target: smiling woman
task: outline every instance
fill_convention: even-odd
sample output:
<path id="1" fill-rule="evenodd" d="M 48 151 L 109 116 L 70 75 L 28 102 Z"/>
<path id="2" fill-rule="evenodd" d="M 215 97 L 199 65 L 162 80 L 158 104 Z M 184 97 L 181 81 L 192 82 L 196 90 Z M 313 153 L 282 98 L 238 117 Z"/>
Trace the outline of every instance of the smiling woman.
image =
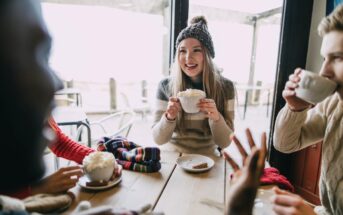
<path id="1" fill-rule="evenodd" d="M 218 149 L 227 147 L 230 142 L 230 136 L 233 132 L 234 126 L 233 122 L 234 114 L 233 104 L 234 100 L 234 87 L 232 82 L 221 75 L 212 60 L 215 54 L 212 38 L 207 27 L 207 20 L 202 16 L 192 18 L 191 24 L 180 32 L 176 40 L 176 55 L 171 69 L 172 73 L 170 77 L 164 79 L 160 82 L 157 94 L 157 103 L 152 132 L 155 142 L 160 145 L 170 142 L 172 147 L 181 152 L 185 152 L 211 154 L 218 154 Z M 206 98 L 198 99 L 197 104 L 198 110 L 194 113 L 188 111 L 181 106 L 180 99 L 176 96 L 188 89 L 197 89 L 205 92 Z M 182 99 L 182 103 L 187 102 Z"/>

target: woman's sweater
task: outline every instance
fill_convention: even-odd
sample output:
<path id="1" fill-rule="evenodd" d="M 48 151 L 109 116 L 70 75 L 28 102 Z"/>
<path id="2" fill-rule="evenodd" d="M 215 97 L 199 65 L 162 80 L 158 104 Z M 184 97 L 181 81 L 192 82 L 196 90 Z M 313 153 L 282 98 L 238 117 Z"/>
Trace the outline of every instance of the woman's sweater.
<path id="1" fill-rule="evenodd" d="M 207 118 L 202 112 L 191 114 L 185 112 L 185 127 L 182 132 L 178 131 L 177 124 L 177 119 L 172 121 L 168 120 L 164 114 L 167 108 L 169 98 L 172 94 L 169 86 L 171 78 L 166 78 L 160 82 L 158 87 L 156 107 L 154 118 L 154 122 L 152 130 L 154 141 L 160 145 L 170 142 L 178 151 L 189 153 L 210 153 L 214 152 L 214 149 L 218 147 L 224 148 L 228 146 L 230 142 L 230 136 L 233 132 L 234 106 L 234 86 L 232 82 L 223 78 L 225 97 L 222 101 L 227 103 L 226 115 L 228 116 L 225 120 L 221 114 L 219 121 L 214 121 Z M 198 84 L 194 84 L 191 88 L 203 90 L 202 83 Z"/>
<path id="2" fill-rule="evenodd" d="M 86 146 L 80 144 L 74 141 L 64 134 L 57 124 L 53 119 L 54 118 L 50 118 L 49 123 L 49 124 L 56 134 L 56 141 L 55 141 L 50 145 L 49 146 L 50 150 L 58 157 L 61 157 L 75 162 L 79 164 L 82 164 L 83 158 L 92 152 L 96 151 L 95 150 Z"/>
<path id="3" fill-rule="evenodd" d="M 279 113 L 276 120 L 274 136 L 274 145 L 277 150 L 286 153 L 294 152 L 316 143 L 323 139 L 322 151 L 321 174 L 319 186 L 320 190 L 320 196 L 323 207 L 317 207 L 315 211 L 319 214 L 328 214 L 343 215 L 343 102 L 339 97 L 337 93 L 315 106 L 314 108 L 300 112 L 292 112 L 286 105 Z"/>
<path id="4" fill-rule="evenodd" d="M 96 151 L 95 150 L 88 147 L 80 144 L 74 141 L 64 134 L 52 117 L 49 120 L 49 125 L 54 131 L 56 135 L 56 139 L 52 144 L 48 146 L 53 153 L 58 157 L 61 157 L 75 162 L 79 164 L 82 164 L 83 158 L 92 152 Z M 29 186 L 18 189 L 18 190 L 11 193 L 6 193 L 0 192 L 2 194 L 21 199 L 23 199 L 31 195 L 31 188 L 32 187 Z"/>

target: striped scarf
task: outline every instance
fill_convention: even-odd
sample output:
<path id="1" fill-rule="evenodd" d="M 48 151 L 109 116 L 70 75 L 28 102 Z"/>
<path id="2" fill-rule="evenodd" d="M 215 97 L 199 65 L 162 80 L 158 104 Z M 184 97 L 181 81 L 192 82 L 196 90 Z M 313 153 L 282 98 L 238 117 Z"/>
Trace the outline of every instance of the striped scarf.
<path id="1" fill-rule="evenodd" d="M 159 148 L 155 147 L 142 147 L 132 142 L 121 136 L 116 137 L 112 138 L 105 137 L 101 138 L 97 144 L 97 151 L 105 151 L 113 153 L 118 163 L 118 164 L 122 165 L 124 169 L 148 173 L 155 172 L 159 171 L 161 167 L 160 158 L 160 152 Z"/>

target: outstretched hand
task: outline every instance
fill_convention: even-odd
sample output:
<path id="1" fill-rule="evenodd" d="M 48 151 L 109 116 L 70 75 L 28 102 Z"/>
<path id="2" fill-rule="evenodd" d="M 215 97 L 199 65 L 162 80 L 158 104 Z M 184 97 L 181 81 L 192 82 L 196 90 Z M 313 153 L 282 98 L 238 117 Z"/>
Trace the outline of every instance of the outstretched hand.
<path id="1" fill-rule="evenodd" d="M 61 168 L 57 171 L 51 175 L 43 179 L 38 183 L 37 184 L 32 186 L 32 194 L 46 193 L 53 194 L 61 193 L 65 192 L 71 188 L 75 186 L 79 179 L 83 174 L 83 169 L 79 166 L 72 166 L 68 167 L 65 167 Z"/>
<path id="2" fill-rule="evenodd" d="M 228 153 L 224 152 L 224 156 L 225 158 L 233 168 L 234 172 L 231 186 L 229 191 L 228 200 L 227 210 L 226 214 L 252 214 L 252 211 L 258 187 L 260 183 L 260 177 L 262 174 L 264 167 L 265 160 L 267 148 L 266 147 L 266 133 L 264 132 L 261 137 L 261 148 L 257 149 L 249 129 L 247 129 L 246 133 L 251 150 L 251 154 L 249 156 L 236 136 L 233 137 L 233 140 L 237 146 L 242 156 L 243 160 L 243 167 L 241 170 L 238 164 L 234 161 Z"/>

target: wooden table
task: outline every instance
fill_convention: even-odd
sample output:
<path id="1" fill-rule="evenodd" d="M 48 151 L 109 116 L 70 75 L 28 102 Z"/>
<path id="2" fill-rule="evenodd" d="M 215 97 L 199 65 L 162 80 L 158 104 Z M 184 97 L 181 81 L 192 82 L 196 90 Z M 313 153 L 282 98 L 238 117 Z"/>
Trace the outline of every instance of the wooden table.
<path id="1" fill-rule="evenodd" d="M 162 169 L 156 173 L 142 173 L 130 171 L 123 171 L 122 180 L 120 184 L 115 187 L 108 190 L 97 192 L 90 192 L 77 187 L 72 190 L 76 196 L 76 200 L 65 214 L 70 214 L 81 200 L 89 200 L 92 206 L 109 205 L 118 208 L 137 209 L 144 205 L 149 204 L 153 205 L 153 211 L 162 212 L 167 215 L 181 215 L 185 214 L 209 215 L 222 215 L 224 204 L 226 201 L 226 195 L 228 180 L 228 176 L 232 170 L 226 163 L 222 157 L 209 156 L 215 161 L 215 165 L 210 171 L 202 173 L 190 173 L 183 171 L 176 163 L 176 159 L 182 154 L 175 152 L 167 152 L 163 151 L 161 155 Z"/>

